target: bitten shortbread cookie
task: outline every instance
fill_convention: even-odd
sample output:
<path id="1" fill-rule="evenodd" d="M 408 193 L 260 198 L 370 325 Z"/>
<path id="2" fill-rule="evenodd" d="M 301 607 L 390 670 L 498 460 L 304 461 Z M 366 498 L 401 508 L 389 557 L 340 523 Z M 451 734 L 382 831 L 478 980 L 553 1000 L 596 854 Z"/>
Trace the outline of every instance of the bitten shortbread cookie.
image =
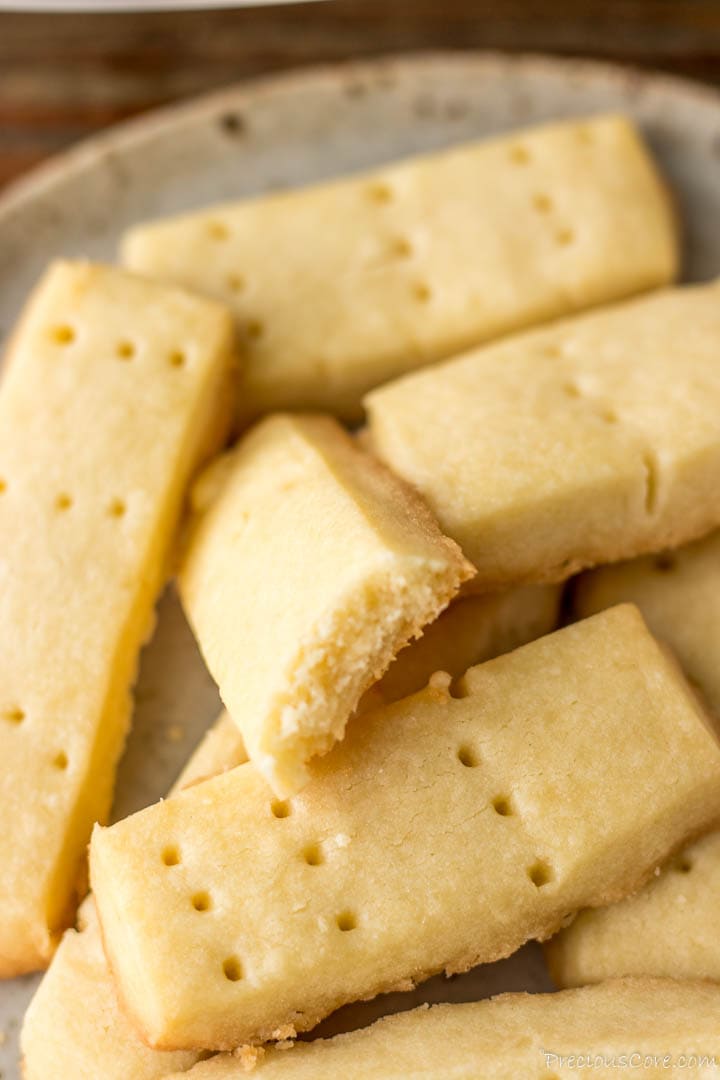
<path id="1" fill-rule="evenodd" d="M 104 953 L 93 898 L 88 896 L 79 911 L 78 930 L 67 930 L 25 1015 L 21 1037 L 24 1080 L 48 1080 L 52 1077 L 83 1080 L 159 1080 L 172 1071 L 188 1069 L 199 1058 L 196 1051 L 163 1052 L 150 1049 L 140 1039 L 118 1002 L 114 984 Z M 189 785 L 233 767 L 244 760 L 239 732 L 224 712 L 192 755 L 174 790 Z"/>
<path id="2" fill-rule="evenodd" d="M 72 920 L 91 826 L 106 817 L 111 797 L 115 764 L 124 741 L 139 650 L 151 627 L 153 604 L 166 575 L 168 555 L 187 484 L 197 467 L 220 442 L 226 429 L 232 362 L 232 320 L 223 307 L 109 268 L 81 263 L 58 263 L 48 271 L 29 303 L 13 339 L 0 392 L 0 624 L 4 636 L 0 662 L 0 817 L 5 824 L 0 834 L 0 975 L 8 976 L 46 966 L 59 933 Z"/>
<path id="3" fill-rule="evenodd" d="M 657 1078 L 711 1077 L 717 1074 L 709 1058 L 720 1059 L 720 1039 L 717 1019 L 720 1008 L 720 988 L 707 983 L 628 979 L 555 994 L 508 993 L 486 1001 L 423 1007 L 380 1019 L 368 1028 L 283 1049 L 256 1050 L 257 1064 L 251 1075 L 259 1080 L 430 1080 L 550 1080 L 588 1074 L 606 1080 L 630 1075 Z M 248 1075 L 253 1050 L 217 1056 L 167 1080 L 235 1080 Z"/>
<path id="4" fill-rule="evenodd" d="M 623 974 L 645 974 L 720 980 L 720 833 L 716 832 L 690 846 L 637 895 L 602 912 L 586 912 L 548 945 L 548 956 L 554 979 L 560 985 L 575 985 Z M 705 539 L 674 552 L 600 569 L 581 578 L 574 592 L 574 607 L 581 616 L 625 599 L 637 602 L 655 633 L 672 647 L 689 677 L 697 685 L 716 715 L 720 717 L 720 534 L 715 533 Z"/>
<path id="5" fill-rule="evenodd" d="M 626 118 L 608 116 L 579 121 L 567 121 L 388 165 L 370 173 L 291 192 L 275 194 L 135 227 L 124 237 L 123 259 L 130 268 L 219 297 L 234 309 L 246 347 L 247 375 L 243 405 L 254 414 L 281 409 L 323 409 L 356 420 L 363 393 L 384 381 L 475 344 L 540 321 L 668 283 L 675 277 L 678 256 L 675 222 L 664 185 L 635 129 Z"/>
<path id="6" fill-rule="evenodd" d="M 468 354 L 375 391 L 368 398 L 370 444 L 387 463 L 425 496 L 447 534 L 455 538 L 478 568 L 476 588 L 498 588 L 521 582 L 559 580 L 584 567 L 678 545 L 696 538 L 720 524 L 720 426 L 720 282 L 672 290 L 553 325 Z"/>
<path id="7" fill-rule="evenodd" d="M 179 573 L 182 602 L 226 707 L 241 730 L 248 755 L 279 795 L 292 794 L 306 781 L 308 759 L 331 748 L 367 687 L 384 673 L 396 653 L 437 616 L 474 571 L 454 542 L 444 538 L 422 500 L 354 443 L 333 419 L 279 415 L 263 421 L 243 439 L 236 450 L 215 464 L 195 489 L 199 512 Z"/>
<path id="8" fill-rule="evenodd" d="M 575 909 L 612 902 L 640 887 L 660 860 L 687 838 L 720 818 L 720 749 L 694 694 L 631 606 L 623 606 L 557 632 L 467 672 L 455 697 L 436 686 L 358 718 L 345 740 L 311 767 L 312 780 L 294 800 L 274 800 L 257 771 L 248 764 L 93 834 L 91 871 L 105 944 L 126 1007 L 150 1046 L 227 1049 L 307 1028 L 344 1003 L 419 981 L 443 969 L 452 973 L 509 955 L 528 939 L 548 937 Z M 657 783 L 670 770 L 673 784 Z"/>

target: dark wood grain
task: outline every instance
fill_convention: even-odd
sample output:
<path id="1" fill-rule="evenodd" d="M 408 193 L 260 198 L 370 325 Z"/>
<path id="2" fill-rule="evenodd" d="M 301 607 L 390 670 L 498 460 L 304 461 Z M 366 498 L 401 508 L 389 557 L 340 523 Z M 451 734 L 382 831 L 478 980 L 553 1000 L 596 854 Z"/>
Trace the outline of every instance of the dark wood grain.
<path id="1" fill-rule="evenodd" d="M 720 2 L 716 0 L 476 0 L 327 0 L 323 2 L 230 11 L 97 15 L 38 15 L 0 14 L 0 185 L 73 141 L 149 108 L 258 74 L 298 66 L 398 51 L 446 48 L 486 48 L 601 57 L 691 76 L 720 86 Z"/>

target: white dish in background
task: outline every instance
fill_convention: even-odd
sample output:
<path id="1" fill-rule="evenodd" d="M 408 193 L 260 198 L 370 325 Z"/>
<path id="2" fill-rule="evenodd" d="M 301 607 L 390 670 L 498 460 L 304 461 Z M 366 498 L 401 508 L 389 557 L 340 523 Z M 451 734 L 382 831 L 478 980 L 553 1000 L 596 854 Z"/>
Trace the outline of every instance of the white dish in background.
<path id="1" fill-rule="evenodd" d="M 113 259 L 121 231 L 136 221 L 224 200 L 309 182 L 409 154 L 558 117 L 622 109 L 639 121 L 675 191 L 686 232 L 685 279 L 704 279 L 720 272 L 720 98 L 713 91 L 674 79 L 582 61 L 458 53 L 386 59 L 302 72 L 248 83 L 183 105 L 169 107 L 105 133 L 39 168 L 0 196 L 0 340 L 9 332 L 26 293 L 50 258 L 60 255 Z M 143 655 L 134 729 L 120 771 L 115 815 L 121 816 L 164 795 L 220 703 L 172 593 L 163 598 L 156 636 Z M 530 945 L 510 960 L 448 980 L 437 977 L 414 992 L 346 1008 L 323 1024 L 323 1033 L 368 1023 L 381 1013 L 423 1001 L 466 1000 L 509 989 L 549 989 L 539 948 Z M 0 1048 L 0 1073 L 4 1080 L 19 1080 L 16 1039 L 23 1012 L 37 980 L 29 977 L 0 985 L 0 1030 L 7 1036 Z"/>

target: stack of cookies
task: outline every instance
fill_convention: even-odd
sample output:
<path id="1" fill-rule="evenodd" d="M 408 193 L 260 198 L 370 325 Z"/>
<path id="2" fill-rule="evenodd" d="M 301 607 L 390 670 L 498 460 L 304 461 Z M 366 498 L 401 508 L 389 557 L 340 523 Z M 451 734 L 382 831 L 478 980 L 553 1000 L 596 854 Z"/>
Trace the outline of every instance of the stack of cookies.
<path id="1" fill-rule="evenodd" d="M 124 239 L 120 268 L 68 261 L 51 265 L 28 302 L 10 346 L 0 393 L 0 609 L 5 636 L 0 717 L 3 902 L 0 971 L 4 978 L 48 968 L 26 1018 L 22 1041 L 26 1080 L 222 1080 L 254 1071 L 263 1080 L 569 1077 L 588 1054 L 596 1075 L 617 1075 L 638 1054 L 648 1075 L 684 1075 L 720 1053 L 720 922 L 713 889 L 720 880 L 720 675 L 720 283 L 677 287 L 679 230 L 669 193 L 637 131 L 620 116 L 554 125 L 385 167 L 374 173 L 135 227 Z M 170 576 L 225 708 L 166 799 L 107 828 L 115 771 L 132 715 L 132 687 L 159 593 Z M 294 1040 L 341 1006 L 509 956 L 530 940 L 543 940 L 558 992 L 421 1008 L 335 1038 Z"/>

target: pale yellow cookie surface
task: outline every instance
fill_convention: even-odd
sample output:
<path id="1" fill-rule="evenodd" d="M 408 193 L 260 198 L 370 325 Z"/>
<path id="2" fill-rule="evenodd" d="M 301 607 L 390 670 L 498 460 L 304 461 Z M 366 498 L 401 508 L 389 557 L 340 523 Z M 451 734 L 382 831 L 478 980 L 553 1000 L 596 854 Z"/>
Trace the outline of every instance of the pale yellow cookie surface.
<path id="1" fill-rule="evenodd" d="M 223 712 L 213 726 L 209 729 L 189 760 L 177 780 L 174 790 L 186 788 L 246 762 L 247 756 L 240 731 L 227 712 Z"/>
<path id="2" fill-rule="evenodd" d="M 668 283 L 675 276 L 677 257 L 675 226 L 667 195 L 647 151 L 628 120 L 611 116 L 559 123 L 384 166 L 375 172 L 296 191 L 271 195 L 133 228 L 124 239 L 123 258 L 128 267 L 220 298 L 234 308 L 247 354 L 246 407 L 256 413 L 292 408 L 319 408 L 355 420 L 363 393 L 384 381 L 468 346 L 549 318 Z"/>
<path id="3" fill-rule="evenodd" d="M 438 619 L 426 627 L 420 639 L 401 651 L 384 676 L 367 694 L 377 701 L 393 702 L 423 688 L 435 672 L 444 671 L 456 679 L 470 667 L 499 655 L 553 631 L 559 624 L 561 590 L 559 586 L 528 586 L 480 596 L 471 595 L 454 601 Z"/>
<path id="4" fill-rule="evenodd" d="M 672 551 L 598 568 L 579 577 L 572 585 L 572 608 L 580 619 L 621 602 L 633 602 L 639 607 L 652 632 L 674 651 L 690 681 L 699 689 L 716 715 L 720 718 L 720 532 L 713 532 L 705 538 Z"/>
<path id="5" fill-rule="evenodd" d="M 447 534 L 454 537 L 477 568 L 476 588 L 498 588 L 521 582 L 561 580 L 575 570 L 692 541 L 720 524 L 717 478 L 720 467 L 720 365 L 720 282 L 666 291 L 508 339 L 377 389 L 367 399 L 370 444 L 382 458 L 425 496 Z"/>
<path id="6" fill-rule="evenodd" d="M 93 899 L 88 897 L 79 911 L 78 930 L 67 930 L 25 1015 L 21 1036 L 23 1080 L 49 1080 L 54 1077 L 64 1080 L 160 1080 L 173 1070 L 188 1069 L 199 1057 L 195 1051 L 165 1052 L 152 1050 L 143 1043 L 119 1004 L 113 980 L 105 957 Z M 233 767 L 243 759 L 240 734 L 224 712 L 210 729 L 189 760 L 176 785 L 176 790 Z"/>
<path id="7" fill-rule="evenodd" d="M 305 1030 L 341 1004 L 424 979 L 439 970 L 457 971 L 510 954 L 528 939 L 548 937 L 577 908 L 611 902 L 638 888 L 665 855 L 720 816 L 720 748 L 692 692 L 629 605 L 559 631 L 466 673 L 455 698 L 436 687 L 357 718 L 345 740 L 311 767 L 312 781 L 292 800 L 276 801 L 251 765 L 245 765 L 95 834 L 91 849 L 92 879 L 104 940 L 124 1003 L 150 1045 L 168 1048 L 227 1048 L 269 1038 L 289 1025 Z M 657 782 L 671 768 L 673 785 Z"/>
<path id="8" fill-rule="evenodd" d="M 652 1078 L 710 1078 L 718 1075 L 715 1065 L 699 1063 L 699 1058 L 720 1060 L 720 1042 L 717 1019 L 720 1008 L 720 988 L 700 982 L 673 982 L 669 980 L 617 980 L 600 986 L 549 994 L 510 993 L 482 1002 L 435 1005 L 383 1018 L 368 1028 L 311 1043 L 298 1043 L 289 1049 L 269 1049 L 260 1057 L 251 1075 L 259 1080 L 520 1080 L 569 1080 L 587 1074 L 605 1080 L 639 1075 Z M 220 1055 L 192 1068 L 186 1080 L 235 1080 L 248 1075 L 249 1051 L 232 1055 Z M 179 1073 L 167 1080 L 183 1080 Z"/>
<path id="9" fill-rule="evenodd" d="M 8 976 L 46 965 L 59 932 L 72 921 L 92 823 L 107 816 L 116 763 L 125 736 L 140 645 L 151 629 L 154 602 L 166 575 L 168 558 L 186 487 L 195 469 L 224 438 L 232 362 L 232 319 L 221 306 L 107 267 L 61 262 L 50 269 L 32 297 L 13 338 L 0 391 L 0 624 L 3 642 L 0 654 L 0 818 L 6 824 L 0 832 L 0 975 Z"/>
<path id="10" fill-rule="evenodd" d="M 625 975 L 645 975 L 720 981 L 720 833 L 715 831 L 686 848 L 665 867 L 637 894 L 605 909 L 581 912 L 575 921 L 546 945 L 546 956 L 553 980 L 559 986 L 576 986 Z"/>
<path id="11" fill-rule="evenodd" d="M 367 454 L 357 449 L 348 435 L 331 418 L 281 415 L 263 420 L 199 482 L 195 497 L 200 510 L 180 568 L 179 579 L 182 602 L 225 704 L 240 730 L 250 759 L 280 795 L 292 793 L 305 783 L 309 758 L 327 751 L 342 733 L 364 690 L 383 674 L 397 652 L 439 614 L 473 572 L 455 543 L 443 537 L 429 511 L 415 494 Z"/>
<path id="12" fill-rule="evenodd" d="M 603 911 L 586 912 L 548 945 L 547 953 L 555 981 L 560 985 L 574 985 L 623 974 L 643 974 L 720 980 L 720 833 L 715 832 L 687 848 L 637 895 Z M 637 603 L 654 633 L 674 650 L 684 669 L 716 713 L 720 716 L 720 537 L 717 533 L 673 552 L 602 568 L 581 577 L 573 592 L 574 608 L 578 615 L 584 616 L 625 599 Z M 658 780 L 669 782 L 671 774 Z"/>

